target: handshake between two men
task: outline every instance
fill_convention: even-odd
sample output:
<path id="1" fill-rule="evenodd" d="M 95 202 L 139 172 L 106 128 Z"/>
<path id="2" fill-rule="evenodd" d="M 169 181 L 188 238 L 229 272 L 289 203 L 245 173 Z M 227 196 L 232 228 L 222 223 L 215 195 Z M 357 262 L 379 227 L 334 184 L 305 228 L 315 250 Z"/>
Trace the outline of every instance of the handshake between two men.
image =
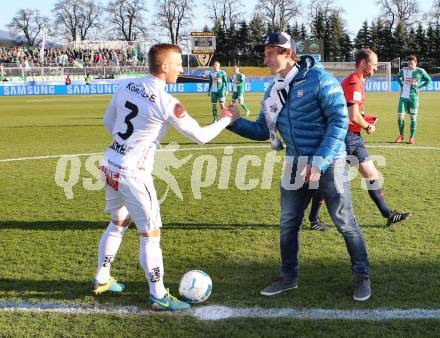
<path id="1" fill-rule="evenodd" d="M 235 104 L 231 102 L 227 107 L 222 109 L 220 114 L 221 118 L 226 117 L 231 117 L 232 119 L 231 123 L 228 125 L 232 125 L 237 120 L 241 117 L 240 112 L 240 108 Z"/>

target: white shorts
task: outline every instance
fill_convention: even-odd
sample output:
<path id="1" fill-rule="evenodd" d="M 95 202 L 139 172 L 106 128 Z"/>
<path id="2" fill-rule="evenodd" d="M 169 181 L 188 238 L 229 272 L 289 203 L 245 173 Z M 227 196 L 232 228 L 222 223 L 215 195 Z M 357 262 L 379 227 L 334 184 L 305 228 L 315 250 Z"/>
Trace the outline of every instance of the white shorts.
<path id="1" fill-rule="evenodd" d="M 160 209 L 156 193 L 151 176 L 146 174 L 143 178 L 125 176 L 121 174 L 118 178 L 116 189 L 108 184 L 105 184 L 106 200 L 105 212 L 111 214 L 113 220 L 118 221 L 125 220 L 129 215 L 135 223 L 139 232 L 146 232 L 160 228 L 162 225 L 160 214 Z"/>

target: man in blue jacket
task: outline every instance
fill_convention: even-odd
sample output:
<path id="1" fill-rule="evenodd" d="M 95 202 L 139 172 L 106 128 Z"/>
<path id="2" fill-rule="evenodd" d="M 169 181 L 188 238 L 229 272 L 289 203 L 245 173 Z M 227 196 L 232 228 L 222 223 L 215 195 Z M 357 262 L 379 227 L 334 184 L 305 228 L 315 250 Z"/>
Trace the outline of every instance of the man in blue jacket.
<path id="1" fill-rule="evenodd" d="M 315 190 L 319 187 L 324 195 L 330 215 L 339 232 L 343 235 L 351 261 L 351 267 L 354 278 L 354 300 L 364 301 L 370 298 L 371 294 L 369 275 L 369 265 L 365 241 L 353 214 L 349 181 L 347 171 L 345 145 L 344 141 L 348 126 L 348 115 L 345 98 L 339 82 L 331 75 L 315 64 L 313 59 L 309 56 L 298 57 L 295 53 L 295 41 L 285 32 L 269 34 L 264 44 L 257 46 L 257 50 L 264 51 L 264 62 L 275 76 L 273 84 L 266 91 L 259 116 L 255 122 L 240 118 L 238 109 L 233 109 L 234 123 L 228 128 L 238 135 L 255 140 L 270 140 L 273 149 L 281 151 L 284 147 L 279 138 L 279 134 L 287 147 L 284 173 L 281 182 L 281 204 L 280 237 L 281 264 L 280 275 L 259 293 L 265 296 L 270 296 L 298 287 L 299 259 L 299 232 L 306 208 Z"/>

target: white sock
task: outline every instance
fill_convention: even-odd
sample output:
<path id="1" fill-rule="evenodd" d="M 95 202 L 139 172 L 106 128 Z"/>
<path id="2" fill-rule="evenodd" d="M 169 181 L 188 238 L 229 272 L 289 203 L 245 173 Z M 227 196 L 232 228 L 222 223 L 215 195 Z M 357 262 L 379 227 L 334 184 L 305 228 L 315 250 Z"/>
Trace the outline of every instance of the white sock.
<path id="1" fill-rule="evenodd" d="M 150 294 L 157 298 L 162 298 L 166 295 L 166 290 L 163 281 L 163 277 L 164 271 L 163 264 L 162 251 L 160 247 L 160 236 L 156 237 L 148 237 L 140 236 L 140 252 L 139 257 L 141 266 L 145 272 L 149 285 Z"/>
<path id="2" fill-rule="evenodd" d="M 110 270 L 111 264 L 114 260 L 121 243 L 123 235 L 127 227 L 123 227 L 117 226 L 112 222 L 110 222 L 106 230 L 102 236 L 99 243 L 98 264 L 96 276 L 95 278 L 98 283 L 101 284 L 107 283 L 110 278 Z"/>

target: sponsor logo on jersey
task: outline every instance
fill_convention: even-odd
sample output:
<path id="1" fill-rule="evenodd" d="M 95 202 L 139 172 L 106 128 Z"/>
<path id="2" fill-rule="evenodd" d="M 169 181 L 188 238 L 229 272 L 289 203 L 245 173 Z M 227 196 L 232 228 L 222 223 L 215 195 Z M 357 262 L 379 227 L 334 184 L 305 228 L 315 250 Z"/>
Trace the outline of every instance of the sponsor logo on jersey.
<path id="1" fill-rule="evenodd" d="M 132 151 L 132 147 L 127 147 L 126 145 L 120 144 L 115 140 L 114 140 L 112 144 L 109 148 L 113 150 L 117 153 L 121 155 L 126 155 L 131 149 Z"/>
<path id="2" fill-rule="evenodd" d="M 186 110 L 184 106 L 180 103 L 176 103 L 174 107 L 173 112 L 175 116 L 175 117 L 179 118 L 183 118 L 186 114 Z"/>

